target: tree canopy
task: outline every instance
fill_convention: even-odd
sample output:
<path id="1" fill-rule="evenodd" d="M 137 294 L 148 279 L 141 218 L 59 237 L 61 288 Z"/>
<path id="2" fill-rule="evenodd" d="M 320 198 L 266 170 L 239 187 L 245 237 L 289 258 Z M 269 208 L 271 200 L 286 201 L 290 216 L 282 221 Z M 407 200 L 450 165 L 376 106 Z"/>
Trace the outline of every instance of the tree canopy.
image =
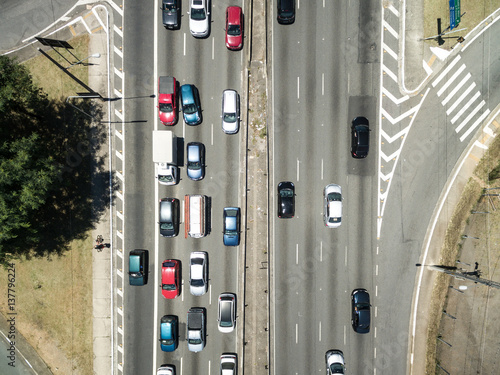
<path id="1" fill-rule="evenodd" d="M 94 122 L 61 100 L 52 100 L 34 83 L 27 69 L 8 57 L 0 56 L 0 164 L 0 263 L 5 263 L 23 256 L 46 256 L 54 253 L 60 254 L 67 250 L 71 240 L 85 237 L 88 230 L 92 228 L 105 208 L 109 194 L 109 172 L 105 169 L 101 148 L 106 136 L 105 130 L 95 119 L 102 117 L 101 108 L 87 100 L 79 103 L 84 111 L 93 113 Z"/>

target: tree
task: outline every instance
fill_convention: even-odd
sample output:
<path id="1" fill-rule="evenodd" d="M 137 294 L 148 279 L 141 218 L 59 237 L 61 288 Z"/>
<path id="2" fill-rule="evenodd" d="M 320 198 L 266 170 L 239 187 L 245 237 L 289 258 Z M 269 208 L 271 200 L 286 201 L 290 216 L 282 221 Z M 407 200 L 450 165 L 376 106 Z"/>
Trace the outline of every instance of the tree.
<path id="1" fill-rule="evenodd" d="M 87 231 L 94 225 L 103 209 L 108 193 L 108 173 L 103 167 L 103 158 L 98 156 L 101 143 L 95 141 L 105 139 L 105 132 L 92 124 L 90 120 L 61 101 L 50 100 L 34 83 L 27 69 L 8 57 L 0 56 L 0 118 L 2 122 L 0 129 L 0 264 L 22 256 L 42 256 L 54 253 L 60 254 L 66 250 L 71 240 L 85 237 Z M 101 108 L 86 102 L 84 111 L 94 113 L 97 118 L 101 116 Z M 97 202 L 100 206 L 94 207 L 92 202 Z"/>

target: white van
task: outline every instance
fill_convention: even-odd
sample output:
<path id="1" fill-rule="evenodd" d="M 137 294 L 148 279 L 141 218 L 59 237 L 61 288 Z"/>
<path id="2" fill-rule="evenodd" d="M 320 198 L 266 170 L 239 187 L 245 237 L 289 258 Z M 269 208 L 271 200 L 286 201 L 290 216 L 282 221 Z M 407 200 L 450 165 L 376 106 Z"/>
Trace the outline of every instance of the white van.
<path id="1" fill-rule="evenodd" d="M 185 205 L 185 237 L 201 238 L 207 236 L 207 225 L 206 221 L 207 217 L 207 209 L 208 197 L 204 195 L 185 195 L 184 201 Z"/>

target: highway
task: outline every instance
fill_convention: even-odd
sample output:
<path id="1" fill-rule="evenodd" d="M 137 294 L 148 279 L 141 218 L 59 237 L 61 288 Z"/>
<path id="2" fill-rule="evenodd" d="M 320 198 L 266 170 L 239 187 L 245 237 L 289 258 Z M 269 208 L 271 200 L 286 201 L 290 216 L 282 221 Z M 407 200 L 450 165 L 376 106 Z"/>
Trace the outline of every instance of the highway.
<path id="1" fill-rule="evenodd" d="M 211 33 L 207 39 L 194 39 L 189 31 L 188 1 L 183 1 L 181 29 L 175 31 L 163 29 L 159 6 L 138 2 L 128 3 L 125 18 L 124 40 L 127 51 L 134 51 L 126 62 L 125 69 L 127 76 L 126 96 L 130 102 L 127 108 L 128 121 L 146 121 L 128 124 L 126 132 L 128 163 L 126 167 L 126 227 L 128 249 L 141 248 L 150 250 L 150 281 L 146 287 L 126 287 L 126 348 L 127 365 L 124 374 L 154 374 L 160 364 L 174 364 L 180 373 L 208 373 L 218 370 L 220 355 L 224 352 L 237 352 L 237 331 L 227 334 L 219 333 L 217 327 L 217 298 L 221 292 L 239 292 L 237 263 L 240 248 L 224 248 L 222 241 L 222 207 L 241 206 L 239 156 L 241 132 L 235 136 L 222 133 L 220 116 L 222 91 L 229 88 L 241 91 L 242 52 L 229 52 L 224 45 L 225 10 L 230 1 L 214 2 L 211 11 Z M 156 101 L 157 80 L 159 75 L 172 75 L 182 84 L 194 84 L 199 90 L 204 121 L 198 126 L 185 126 L 180 111 L 177 125 L 167 128 L 183 139 L 184 146 L 191 141 L 203 142 L 206 147 L 206 175 L 204 180 L 195 182 L 187 178 L 185 168 L 181 168 L 181 182 L 175 186 L 161 186 L 155 182 L 152 158 L 152 130 L 165 128 L 158 120 Z M 204 194 L 212 198 L 211 221 L 211 234 L 201 239 L 184 238 L 184 224 L 177 238 L 160 238 L 158 228 L 158 199 L 166 197 L 174 197 L 183 200 L 184 194 Z M 207 347 L 200 353 L 189 353 L 185 339 L 187 310 L 196 306 L 207 307 Z M 209 252 L 209 291 L 205 296 L 195 297 L 189 293 L 189 252 L 199 250 Z M 183 285 L 181 296 L 174 300 L 165 300 L 159 289 L 161 262 L 169 258 L 181 260 Z M 179 316 L 179 347 L 174 353 L 163 353 L 159 346 L 159 320 L 165 313 Z"/>
<path id="2" fill-rule="evenodd" d="M 273 122 L 271 198 L 273 267 L 275 272 L 274 295 L 271 318 L 274 373 L 312 374 L 325 371 L 325 352 L 330 349 L 343 350 L 350 373 L 364 373 L 365 368 L 372 366 L 375 322 L 370 333 L 366 335 L 355 334 L 350 323 L 350 294 L 354 288 L 366 288 L 372 295 L 372 310 L 378 304 L 373 286 L 373 255 L 375 251 L 376 187 L 376 128 L 379 58 L 379 9 L 373 4 L 361 8 L 357 2 L 318 2 L 313 5 L 300 1 L 294 25 L 279 25 L 273 17 L 272 66 Z M 369 156 L 363 160 L 354 160 L 350 154 L 350 123 L 355 116 L 366 116 L 372 123 L 372 146 Z M 323 188 L 330 183 L 341 184 L 343 195 L 343 215 L 341 228 L 327 229 L 323 221 Z M 296 187 L 296 217 L 292 219 L 277 219 L 276 186 L 281 181 L 292 181 Z"/>

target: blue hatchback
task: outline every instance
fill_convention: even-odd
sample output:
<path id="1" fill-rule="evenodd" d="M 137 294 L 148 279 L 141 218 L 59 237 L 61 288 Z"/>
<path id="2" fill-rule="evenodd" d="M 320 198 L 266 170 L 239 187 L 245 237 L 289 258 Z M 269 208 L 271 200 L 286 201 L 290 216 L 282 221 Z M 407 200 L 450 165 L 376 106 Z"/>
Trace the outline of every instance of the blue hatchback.
<path id="1" fill-rule="evenodd" d="M 236 207 L 225 207 L 223 213 L 223 242 L 225 246 L 238 246 L 240 239 L 240 208 Z"/>
<path id="2" fill-rule="evenodd" d="M 166 315 L 161 318 L 160 329 L 160 340 L 161 350 L 165 352 L 173 352 L 177 348 L 178 344 L 178 317 L 174 315 Z"/>
<path id="3" fill-rule="evenodd" d="M 201 115 L 201 109 L 198 91 L 194 85 L 186 84 L 181 86 L 180 95 L 181 93 L 182 108 L 184 120 L 187 125 L 196 125 L 200 124 L 202 120 Z"/>

